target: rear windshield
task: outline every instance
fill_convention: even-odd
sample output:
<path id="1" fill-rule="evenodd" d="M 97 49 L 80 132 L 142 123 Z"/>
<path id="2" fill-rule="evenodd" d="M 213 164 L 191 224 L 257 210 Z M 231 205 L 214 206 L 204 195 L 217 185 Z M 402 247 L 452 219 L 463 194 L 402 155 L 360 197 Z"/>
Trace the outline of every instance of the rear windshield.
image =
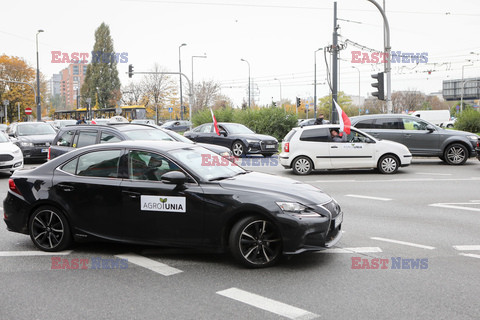
<path id="1" fill-rule="evenodd" d="M 124 131 L 124 133 L 129 139 L 134 140 L 159 140 L 170 141 L 174 141 L 176 140 L 171 137 L 165 133 L 161 130 L 155 129 L 147 129 L 143 130 L 138 130 Z"/>
<path id="2" fill-rule="evenodd" d="M 296 132 L 296 130 L 292 129 L 284 138 L 283 140 L 286 142 L 289 142 L 293 136 Z"/>

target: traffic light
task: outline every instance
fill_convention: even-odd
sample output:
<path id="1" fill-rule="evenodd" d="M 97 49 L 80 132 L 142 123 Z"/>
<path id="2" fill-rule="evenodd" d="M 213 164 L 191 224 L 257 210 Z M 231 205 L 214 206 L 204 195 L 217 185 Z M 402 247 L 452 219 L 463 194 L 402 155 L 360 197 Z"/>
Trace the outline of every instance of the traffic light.
<path id="1" fill-rule="evenodd" d="M 131 63 L 128 67 L 128 74 L 129 78 L 132 78 L 133 74 L 133 72 L 134 68 L 132 64 Z"/>
<path id="2" fill-rule="evenodd" d="M 276 102 L 272 102 L 273 107 L 276 107 Z"/>
<path id="3" fill-rule="evenodd" d="M 383 72 L 379 72 L 381 73 L 371 75 L 371 77 L 377 80 L 377 82 L 371 84 L 372 87 L 377 88 L 378 91 L 377 92 L 373 92 L 372 95 L 376 97 L 380 100 L 385 100 L 384 87 L 384 74 Z"/>
<path id="4" fill-rule="evenodd" d="M 297 97 L 296 100 L 296 106 L 298 109 L 301 105 L 301 99 Z"/>

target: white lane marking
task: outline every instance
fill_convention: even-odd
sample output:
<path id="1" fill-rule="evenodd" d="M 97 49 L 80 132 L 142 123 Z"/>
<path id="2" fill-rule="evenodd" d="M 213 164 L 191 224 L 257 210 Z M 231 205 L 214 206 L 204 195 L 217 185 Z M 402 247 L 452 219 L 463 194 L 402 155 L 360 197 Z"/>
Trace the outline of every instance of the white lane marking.
<path id="1" fill-rule="evenodd" d="M 385 201 L 391 201 L 394 199 L 386 198 L 376 197 L 366 196 L 360 195 L 349 194 L 345 195 L 345 196 L 358 198 L 374 200 Z"/>
<path id="2" fill-rule="evenodd" d="M 290 319 L 301 320 L 305 320 L 318 318 L 319 316 L 315 314 L 302 309 L 285 304 L 271 299 L 236 288 L 232 288 L 216 292 L 218 294 L 250 305 Z"/>
<path id="3" fill-rule="evenodd" d="M 457 245 L 452 247 L 455 249 L 461 251 L 479 250 L 480 250 L 480 245 Z"/>
<path id="4" fill-rule="evenodd" d="M 420 172 L 415 174 L 422 175 L 431 175 L 446 176 L 450 176 L 453 174 L 445 173 L 434 173 L 424 172 Z"/>
<path id="5" fill-rule="evenodd" d="M 480 177 L 473 177 L 469 178 L 440 178 L 436 179 L 432 178 L 427 178 L 421 179 L 423 178 L 395 179 L 390 179 L 368 180 L 320 180 L 308 181 L 308 183 L 316 182 L 320 183 L 324 182 L 326 183 L 330 182 L 337 183 L 342 183 L 346 182 L 351 183 L 364 183 L 371 182 L 375 183 L 394 182 L 420 182 L 443 181 L 480 181 Z"/>
<path id="6" fill-rule="evenodd" d="M 316 252 L 319 253 L 369 253 L 382 252 L 382 249 L 378 247 L 358 247 L 354 248 L 332 248 Z"/>
<path id="7" fill-rule="evenodd" d="M 435 247 L 418 244 L 402 241 L 397 240 L 389 239 L 378 237 L 371 237 L 371 239 L 381 241 L 387 242 L 404 245 L 421 248 L 430 250 L 434 250 L 435 248 Z"/>
<path id="8" fill-rule="evenodd" d="M 132 253 L 123 254 L 117 255 L 114 256 L 123 259 L 127 259 L 129 263 L 132 263 L 145 268 L 163 275 L 168 276 L 183 272 L 183 271 L 167 265 L 145 257 Z"/>
<path id="9" fill-rule="evenodd" d="M 0 257 L 13 257 L 32 256 L 39 256 L 60 255 L 66 255 L 70 254 L 73 250 L 66 250 L 68 251 L 54 252 L 34 251 L 0 251 Z"/>
<path id="10" fill-rule="evenodd" d="M 480 260 L 480 255 L 475 254 L 471 254 L 461 253 L 458 255 L 466 256 L 466 257 L 479 258 Z"/>
<path id="11" fill-rule="evenodd" d="M 470 202 L 468 203 L 437 203 L 431 204 L 428 206 L 436 207 L 440 207 L 444 208 L 455 209 L 471 211 L 480 211 L 480 208 L 476 208 L 460 206 L 458 205 L 465 205 L 480 204 L 476 202 Z"/>

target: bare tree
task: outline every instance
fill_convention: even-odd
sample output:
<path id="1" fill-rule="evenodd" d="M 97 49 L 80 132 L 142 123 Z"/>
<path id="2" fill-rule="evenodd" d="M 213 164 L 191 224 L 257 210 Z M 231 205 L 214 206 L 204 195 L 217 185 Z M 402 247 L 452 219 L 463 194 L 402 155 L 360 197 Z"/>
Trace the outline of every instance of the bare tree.
<path id="1" fill-rule="evenodd" d="M 122 95 L 122 96 L 121 100 L 124 105 L 137 105 L 141 104 L 144 93 L 144 89 L 142 85 L 138 83 L 130 83 L 130 84 L 126 86 L 121 89 Z"/>
<path id="2" fill-rule="evenodd" d="M 196 111 L 206 107 L 214 106 L 213 105 L 220 94 L 220 85 L 211 80 L 207 82 L 203 81 L 201 83 L 196 85 L 194 90 L 195 96 L 195 103 L 192 111 Z"/>
<path id="3" fill-rule="evenodd" d="M 425 94 L 418 91 L 409 89 L 405 91 L 399 91 L 392 93 L 392 97 L 393 113 L 400 113 L 406 110 L 417 110 L 421 108 L 426 98 Z"/>
<path id="4" fill-rule="evenodd" d="M 175 94 L 177 85 L 168 75 L 162 74 L 148 74 L 144 76 L 144 77 L 141 85 L 143 89 L 143 101 L 145 102 L 145 106 L 153 111 L 155 115 L 155 119 L 158 119 L 158 108 L 164 108 L 166 104 L 166 98 L 171 96 L 171 95 Z M 162 68 L 156 63 L 152 71 L 155 72 L 166 72 L 166 70 Z"/>

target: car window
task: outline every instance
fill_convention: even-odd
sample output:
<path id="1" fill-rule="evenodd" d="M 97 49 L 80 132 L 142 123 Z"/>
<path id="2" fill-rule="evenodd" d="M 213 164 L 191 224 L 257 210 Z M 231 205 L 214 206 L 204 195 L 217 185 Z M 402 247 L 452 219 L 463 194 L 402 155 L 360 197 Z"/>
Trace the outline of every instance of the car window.
<path id="1" fill-rule="evenodd" d="M 22 124 L 20 127 L 19 125 L 17 131 L 19 136 L 37 135 L 41 135 L 56 134 L 56 132 L 54 128 L 50 125 L 46 123 L 38 123 L 32 124 L 34 123 L 30 124 Z"/>
<path id="2" fill-rule="evenodd" d="M 294 135 L 297 131 L 292 129 L 284 138 L 283 140 L 286 142 L 289 142 Z"/>
<path id="3" fill-rule="evenodd" d="M 370 140 L 370 138 L 364 135 L 363 134 L 353 130 L 351 130 L 350 134 L 347 135 L 347 141 L 353 143 L 364 143 Z"/>
<path id="4" fill-rule="evenodd" d="M 129 158 L 128 165 L 129 179 L 137 180 L 160 181 L 162 175 L 168 172 L 173 171 L 180 171 L 179 167 L 174 163 L 162 156 L 154 153 L 143 151 L 133 150 L 129 152 L 128 160 Z"/>
<path id="5" fill-rule="evenodd" d="M 403 122 L 398 118 L 377 118 L 374 123 L 374 128 L 377 129 L 403 129 Z"/>
<path id="6" fill-rule="evenodd" d="M 247 127 L 241 124 L 235 123 L 228 123 L 230 124 L 225 124 L 224 126 L 230 134 L 253 134 L 254 132 Z"/>
<path id="7" fill-rule="evenodd" d="M 58 139 L 56 143 L 57 146 L 61 146 L 70 147 L 72 146 L 73 138 L 75 134 L 75 130 L 69 130 L 64 132 L 63 132 Z"/>
<path id="8" fill-rule="evenodd" d="M 97 132 L 95 131 L 79 131 L 76 138 L 76 142 L 73 147 L 80 148 L 82 147 L 91 145 L 96 143 Z"/>
<path id="9" fill-rule="evenodd" d="M 403 119 L 403 124 L 405 129 L 408 130 L 427 130 L 427 126 L 429 124 L 425 122 L 420 120 L 412 119 Z"/>
<path id="10" fill-rule="evenodd" d="M 301 135 L 300 138 L 301 141 L 308 141 L 325 142 L 329 141 L 330 133 L 328 129 L 329 128 L 317 128 L 319 129 L 304 130 Z"/>
<path id="11" fill-rule="evenodd" d="M 205 124 L 205 126 L 204 124 L 199 132 L 206 133 L 210 133 L 212 130 L 212 124 Z"/>
<path id="12" fill-rule="evenodd" d="M 62 168 L 62 170 L 72 173 L 73 172 L 80 176 L 101 177 L 105 177 L 114 178 L 118 177 L 118 171 L 121 154 L 121 150 L 105 150 L 101 151 L 95 151 L 82 155 L 66 164 Z M 76 164 L 76 171 L 74 168 Z"/>
<path id="13" fill-rule="evenodd" d="M 362 129 L 369 129 L 374 128 L 374 119 L 365 119 L 367 120 L 362 120 L 357 123 L 354 126 L 357 128 Z"/>
<path id="14" fill-rule="evenodd" d="M 100 140 L 100 144 L 101 143 L 119 142 L 123 140 L 121 139 L 117 136 L 112 133 L 103 131 L 101 134 Z"/>
<path id="15" fill-rule="evenodd" d="M 123 132 L 129 139 L 134 140 L 153 140 L 176 141 L 166 133 L 161 130 L 155 129 L 151 128 L 153 129 L 136 130 L 126 131 Z"/>

